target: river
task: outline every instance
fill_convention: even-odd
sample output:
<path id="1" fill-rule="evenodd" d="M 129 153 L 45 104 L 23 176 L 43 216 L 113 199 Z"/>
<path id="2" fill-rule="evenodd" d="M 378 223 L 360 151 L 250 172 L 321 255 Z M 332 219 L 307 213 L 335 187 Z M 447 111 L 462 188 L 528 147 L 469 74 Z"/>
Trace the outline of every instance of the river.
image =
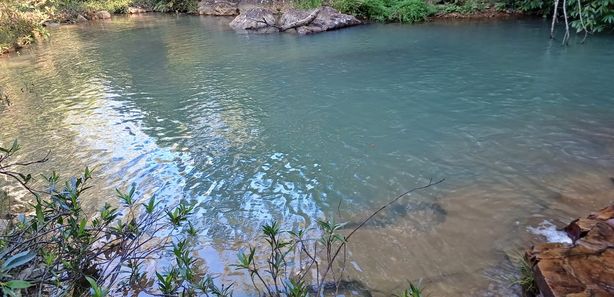
<path id="1" fill-rule="evenodd" d="M 258 238 L 260 224 L 276 218 L 286 226 L 312 226 L 316 218 L 334 217 L 339 221 L 356 222 L 407 189 L 424 184 L 430 179 L 447 178 L 444 183 L 405 197 L 352 238 L 347 275 L 382 294 L 397 292 L 410 281 L 420 281 L 432 296 L 512 296 L 519 293 L 506 279 L 515 272 L 506 255 L 543 238 L 528 231 L 549 222 L 558 226 L 614 202 L 614 87 L 614 38 L 610 35 L 593 36 L 582 46 L 574 38 L 568 48 L 548 39 L 548 22 L 538 20 L 432 23 L 413 25 L 366 25 L 312 36 L 235 34 L 227 25 L 228 18 L 157 15 L 117 17 L 112 21 L 52 29 L 50 40 L 0 60 L 0 85 L 11 98 L 11 105 L 0 107 L 0 142 L 7 143 L 16 138 L 22 143 L 25 160 L 52 151 L 51 160 L 32 171 L 49 173 L 53 168 L 65 176 L 79 173 L 86 165 L 95 168 L 95 185 L 84 204 L 91 211 L 114 199 L 114 188 L 136 185 L 142 198 L 155 194 L 168 206 L 184 201 L 197 206 L 192 221 L 200 231 L 198 252 L 210 271 L 239 282 L 242 276 L 229 267 L 239 247 Z"/>

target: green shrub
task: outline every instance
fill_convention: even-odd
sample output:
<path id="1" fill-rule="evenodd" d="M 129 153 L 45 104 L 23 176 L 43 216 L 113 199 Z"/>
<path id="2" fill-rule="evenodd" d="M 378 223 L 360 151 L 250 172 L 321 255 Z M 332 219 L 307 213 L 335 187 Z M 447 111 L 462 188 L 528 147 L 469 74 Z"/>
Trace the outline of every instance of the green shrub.
<path id="1" fill-rule="evenodd" d="M 321 0 L 295 0 L 294 4 L 296 8 L 303 9 L 311 9 L 319 7 L 323 5 L 323 1 Z"/>
<path id="2" fill-rule="evenodd" d="M 111 13 L 123 13 L 127 12 L 128 7 L 132 6 L 133 0 L 95 0 L 93 1 L 87 1 L 83 6 L 85 10 L 92 11 L 99 11 L 103 10 L 107 11 Z"/>
<path id="3" fill-rule="evenodd" d="M 197 0 L 153 0 L 153 5 L 154 10 L 161 12 L 182 12 L 193 13 L 197 11 Z"/>
<path id="4" fill-rule="evenodd" d="M 470 14 L 480 12 L 485 10 L 489 8 L 489 4 L 483 0 L 467 0 L 465 1 L 457 1 L 443 4 L 437 6 L 436 10 L 441 13 L 446 14 L 456 13 L 463 14 Z"/>
<path id="5" fill-rule="evenodd" d="M 354 15 L 359 18 L 379 22 L 393 22 L 412 23 L 426 21 L 430 15 L 435 14 L 435 8 L 424 0 L 334 0 L 333 7 L 342 12 Z"/>
<path id="6" fill-rule="evenodd" d="M 197 232 L 188 219 L 194 209 L 192 205 L 180 204 L 172 209 L 165 207 L 153 196 L 144 200 L 133 187 L 126 191 L 117 190 L 117 203 L 106 203 L 95 215 L 84 212 L 81 202 L 82 195 L 91 188 L 92 173 L 87 167 L 80 177 L 73 177 L 62 183 L 56 172 L 45 178 L 49 185 L 46 191 L 31 189 L 32 175 L 18 172 L 34 164 L 45 162 L 49 154 L 40 160 L 32 162 L 12 162 L 20 147 L 16 141 L 9 146 L 0 148 L 0 177 L 16 181 L 33 195 L 32 214 L 17 216 L 0 236 L 0 292 L 10 296 L 35 296 L 42 291 L 47 296 L 87 296 L 102 297 L 112 293 L 118 295 L 144 291 L 155 296 L 184 297 L 206 296 L 231 297 L 233 285 L 217 285 L 212 276 L 206 273 L 194 255 Z M 335 276 L 343 273 L 347 255 L 347 245 L 352 235 L 382 210 L 411 192 L 439 184 L 430 180 L 426 186 L 416 187 L 400 195 L 373 213 L 349 232 L 342 232 L 345 225 L 328 220 L 317 220 L 317 228 L 285 230 L 275 221 L 262 226 L 262 238 L 265 243 L 240 251 L 234 268 L 246 272 L 259 296 L 278 297 L 300 297 L 328 295 L 338 289 L 342 279 Z M 173 258 L 162 271 L 154 271 L 155 278 L 144 270 L 144 262 L 153 260 L 160 255 L 168 255 Z M 401 294 L 405 297 L 421 297 L 421 290 L 410 283 L 410 287 Z M 110 287 L 121 291 L 111 292 Z M 293 262 L 297 257 L 304 260 Z"/>
<path id="7" fill-rule="evenodd" d="M 575 1 L 568 1 L 568 14 L 575 19 L 571 22 L 571 26 L 579 32 L 583 31 L 585 28 L 588 33 L 602 32 L 607 30 L 614 29 L 614 1 L 610 0 L 594 0 L 590 1 L 586 0 L 582 0 L 580 8 L 578 8 L 578 3 Z M 582 15 L 582 19 L 580 19 L 580 14 Z"/>
<path id="8" fill-rule="evenodd" d="M 423 0 L 403 0 L 395 3 L 392 7 L 390 11 L 389 18 L 390 21 L 397 21 L 403 23 L 413 23 L 425 21 L 429 18 L 428 17 L 434 13 L 434 7 L 430 5 Z"/>
<path id="9" fill-rule="evenodd" d="M 538 296 L 539 291 L 536 285 L 532 267 L 531 263 L 526 259 L 523 253 L 519 251 L 508 253 L 508 257 L 518 270 L 519 276 L 509 280 L 513 286 L 515 284 L 520 286 L 524 292 L 524 296 Z"/>
<path id="10" fill-rule="evenodd" d="M 46 32 L 41 24 L 48 18 L 45 12 L 47 8 L 38 2 L 32 1 L 20 1 L 10 0 L 0 2 L 0 54 L 14 47 L 20 47 L 32 43 L 37 36 L 44 35 Z"/>
<path id="11" fill-rule="evenodd" d="M 344 13 L 350 14 L 355 16 L 361 19 L 365 19 L 374 21 L 383 22 L 387 21 L 389 18 L 389 9 L 386 4 L 385 0 L 334 0 L 332 4 L 334 8 Z"/>

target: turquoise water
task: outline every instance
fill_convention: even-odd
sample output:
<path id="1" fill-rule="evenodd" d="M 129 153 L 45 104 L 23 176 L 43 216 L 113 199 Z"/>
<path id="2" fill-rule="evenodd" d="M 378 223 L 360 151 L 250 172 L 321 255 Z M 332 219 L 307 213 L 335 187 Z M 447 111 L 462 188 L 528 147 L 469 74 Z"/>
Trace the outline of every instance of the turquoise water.
<path id="1" fill-rule="evenodd" d="M 348 275 L 385 294 L 420 279 L 434 296 L 510 296 L 518 293 L 503 279 L 506 273 L 513 273 L 505 254 L 540 239 L 526 230 L 546 220 L 560 225 L 614 201 L 610 176 L 614 176 L 614 37 L 594 36 L 585 44 L 564 48 L 548 39 L 548 25 L 539 20 L 513 20 L 494 22 L 431 23 L 419 25 L 369 25 L 312 36 L 234 34 L 226 18 L 143 16 L 87 25 L 62 27 L 52 32 L 50 41 L 0 60 L 0 84 L 11 97 L 11 106 L 0 107 L 0 142 L 19 138 L 31 158 L 52 149 L 52 160 L 36 169 L 77 174 L 84 166 L 96 167 L 97 193 L 89 195 L 87 204 L 92 210 L 113 199 L 113 188 L 136 184 L 143 197 L 154 193 L 169 206 L 185 200 L 198 206 L 193 222 L 201 231 L 199 252 L 212 272 L 224 273 L 229 280 L 240 275 L 222 266 L 232 260 L 239 244 L 255 240 L 260 224 L 274 217 L 287 225 L 311 225 L 316 217 L 335 217 L 354 222 L 405 190 L 433 179 L 446 178 L 445 183 L 406 198 L 354 237 Z"/>

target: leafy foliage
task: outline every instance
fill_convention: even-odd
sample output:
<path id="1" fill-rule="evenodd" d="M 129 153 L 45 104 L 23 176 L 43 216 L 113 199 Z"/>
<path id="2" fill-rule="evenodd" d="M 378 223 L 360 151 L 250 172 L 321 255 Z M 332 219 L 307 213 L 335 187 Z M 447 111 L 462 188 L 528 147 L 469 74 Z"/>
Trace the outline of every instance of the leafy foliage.
<path id="1" fill-rule="evenodd" d="M 81 176 L 71 178 L 62 183 L 59 175 L 54 173 L 44 178 L 49 186 L 45 191 L 30 189 L 31 175 L 15 172 L 16 168 L 23 168 L 46 160 L 25 163 L 10 161 L 21 148 L 16 141 L 7 147 L 0 147 L 0 175 L 13 179 L 28 189 L 33 195 L 33 215 L 23 216 L 7 229 L 0 243 L 0 287 L 7 295 L 29 295 L 33 292 L 44 292 L 48 295 L 81 295 L 89 291 L 92 296 L 104 296 L 110 292 L 104 287 L 112 287 L 120 282 L 130 281 L 135 288 L 143 276 L 142 263 L 167 249 L 171 250 L 176 263 L 167 274 L 158 274 L 158 289 L 166 293 L 180 288 L 186 292 L 196 292 L 202 278 L 210 277 L 196 270 L 195 261 L 191 254 L 190 236 L 179 232 L 193 207 L 181 204 L 172 210 L 158 207 L 153 197 L 145 203 L 140 203 L 134 186 L 127 193 L 117 190 L 120 209 L 106 203 L 93 218 L 84 212 L 81 203 L 81 196 L 91 188 L 92 171 L 86 168 Z M 160 238 L 155 235 L 159 230 L 171 230 L 170 237 Z"/>
<path id="2" fill-rule="evenodd" d="M 0 54 L 11 48 L 16 47 L 18 48 L 33 42 L 37 36 L 44 36 L 46 33 L 42 24 L 47 18 L 47 14 L 51 13 L 52 8 L 49 6 L 47 1 L 43 1 L 27 0 L 23 1 L 13 0 L 4 0 L 0 2 Z"/>
<path id="3" fill-rule="evenodd" d="M 426 21 L 430 15 L 434 14 L 435 10 L 434 6 L 428 4 L 422 0 L 403 0 L 395 3 L 391 8 L 389 16 L 389 21 L 397 21 L 403 23 L 413 23 Z"/>
<path id="4" fill-rule="evenodd" d="M 143 199 L 133 185 L 126 191 L 116 190 L 118 208 L 106 203 L 93 217 L 84 211 L 81 204 L 81 196 L 91 188 L 92 171 L 87 167 L 81 176 L 70 178 L 62 183 L 59 175 L 54 172 L 43 179 L 48 183 L 47 191 L 36 190 L 29 187 L 33 176 L 15 171 L 47 160 L 47 156 L 35 162 L 11 162 L 21 147 L 16 141 L 9 146 L 0 148 L 0 175 L 16 181 L 33 194 L 32 214 L 19 216 L 0 238 L 0 290 L 7 296 L 27 296 L 41 294 L 52 296 L 90 296 L 99 297 L 122 294 L 122 288 L 163 296 L 206 296 L 231 297 L 233 285 L 216 284 L 215 278 L 198 267 L 199 260 L 194 255 L 194 239 L 198 232 L 188 219 L 195 207 L 181 203 L 172 209 L 160 206 L 155 197 Z M 284 230 L 279 222 L 273 221 L 262 226 L 262 239 L 267 243 L 259 248 L 251 247 L 238 253 L 235 268 L 246 272 L 258 294 L 273 297 L 292 297 L 321 296 L 338 290 L 343 277 L 347 255 L 347 244 L 352 235 L 376 214 L 408 193 L 437 184 L 430 181 L 428 185 L 407 191 L 376 211 L 347 235 L 341 233 L 345 224 L 327 220 L 317 220 L 317 228 L 307 229 Z M 161 271 L 155 271 L 155 277 L 149 279 L 143 268 L 144 261 L 152 260 L 163 254 L 169 255 L 174 260 Z M 418 287 L 411 285 L 402 295 L 407 297 L 422 296 Z M 169 236 L 159 237 L 160 231 L 165 231 Z"/>
<path id="5" fill-rule="evenodd" d="M 571 22 L 571 26 L 579 32 L 586 29 L 589 33 L 602 32 L 602 31 L 614 29 L 614 0 L 583 0 L 579 2 L 569 1 L 568 10 L 570 16 L 574 18 Z"/>
<path id="6" fill-rule="evenodd" d="M 585 31 L 588 33 L 596 33 L 614 29 L 614 0 L 572 0 L 567 2 L 567 11 L 571 26 L 578 32 Z M 526 13 L 532 13 L 552 17 L 553 13 L 555 0 L 511 0 L 506 3 L 510 7 Z M 558 18 L 562 17 L 562 1 L 560 1 L 557 14 Z"/>
<path id="7" fill-rule="evenodd" d="M 197 11 L 197 0 L 153 0 L 153 6 L 154 10 L 162 12 L 185 12 L 192 13 Z"/>
<path id="8" fill-rule="evenodd" d="M 321 0 L 295 0 L 294 4 L 297 8 L 304 9 L 311 9 L 319 7 L 323 5 L 323 1 Z"/>
<path id="9" fill-rule="evenodd" d="M 333 7 L 342 12 L 350 14 L 362 19 L 366 19 L 374 21 L 383 22 L 387 21 L 389 18 L 389 9 L 386 2 L 383 0 L 335 0 L 333 3 Z"/>

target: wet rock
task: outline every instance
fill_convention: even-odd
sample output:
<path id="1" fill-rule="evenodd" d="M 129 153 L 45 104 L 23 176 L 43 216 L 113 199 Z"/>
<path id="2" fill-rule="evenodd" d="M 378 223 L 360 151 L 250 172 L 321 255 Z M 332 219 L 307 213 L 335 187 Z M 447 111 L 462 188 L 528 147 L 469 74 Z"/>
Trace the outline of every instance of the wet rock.
<path id="1" fill-rule="evenodd" d="M 140 14 L 149 12 L 149 11 L 143 8 L 139 7 L 128 7 L 127 12 L 129 14 Z"/>
<path id="2" fill-rule="evenodd" d="M 580 218 L 582 219 L 577 219 L 573 221 L 567 226 L 563 229 L 574 242 L 584 236 L 595 226 L 598 221 L 589 219 L 584 219 Z"/>
<path id="3" fill-rule="evenodd" d="M 274 13 L 272 10 L 264 8 L 252 8 L 239 15 L 232 21 L 231 21 L 230 25 L 235 31 L 244 32 L 266 33 L 270 33 L 279 32 L 279 28 L 275 27 L 277 21 Z"/>
<path id="4" fill-rule="evenodd" d="M 333 30 L 355 25 L 362 24 L 359 20 L 353 16 L 341 13 L 330 7 L 326 6 L 321 8 L 314 20 L 305 25 L 294 28 L 292 30 L 299 34 L 310 34 Z M 280 25 L 283 27 L 289 26 L 290 24 L 295 23 L 308 17 L 311 11 L 292 9 L 290 9 L 283 14 L 280 20 Z"/>
<path id="5" fill-rule="evenodd" d="M 212 0 L 206 0 L 204 1 L 200 1 L 198 5 L 198 13 L 201 15 L 228 16 L 234 16 L 239 14 L 238 1 Z"/>
<path id="6" fill-rule="evenodd" d="M 614 296 L 614 245 L 614 204 L 590 215 L 585 219 L 579 219 L 572 222 L 564 229 L 574 241 L 573 244 L 553 243 L 545 243 L 534 246 L 526 254 L 527 259 L 532 263 L 536 284 L 544 297 Z"/>

